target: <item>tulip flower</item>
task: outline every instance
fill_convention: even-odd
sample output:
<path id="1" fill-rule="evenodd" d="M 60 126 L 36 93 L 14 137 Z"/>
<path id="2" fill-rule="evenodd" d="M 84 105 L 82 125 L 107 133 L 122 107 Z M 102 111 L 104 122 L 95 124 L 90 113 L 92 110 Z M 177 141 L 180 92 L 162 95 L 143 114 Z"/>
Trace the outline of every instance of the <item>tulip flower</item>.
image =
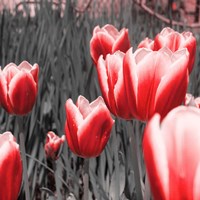
<path id="1" fill-rule="evenodd" d="M 3 200 L 17 200 L 20 191 L 22 179 L 22 163 L 20 155 L 19 145 L 17 144 L 13 135 L 9 132 L 4 132 L 6 133 L 0 134 L 0 154 L 1 152 L 0 161 L 0 185 L 1 183 L 0 192 L 0 199 Z"/>
<path id="2" fill-rule="evenodd" d="M 46 138 L 46 142 L 44 147 L 47 159 L 48 158 L 52 158 L 50 159 L 54 160 L 58 159 L 59 155 L 58 155 L 62 144 L 63 144 L 65 140 L 65 136 L 64 135 L 61 137 L 57 136 L 54 132 L 50 131 L 47 134 Z"/>
<path id="3" fill-rule="evenodd" d="M 144 121 L 148 120 L 157 112 L 163 117 L 173 108 L 180 105 L 184 100 L 188 84 L 188 72 L 187 68 L 188 62 L 188 53 L 187 49 L 179 50 L 173 53 L 171 50 L 166 47 L 158 51 L 154 51 L 144 48 L 138 49 L 133 55 L 132 49 L 128 50 L 124 57 L 123 67 L 123 71 L 125 87 L 127 92 L 127 97 L 128 105 L 133 116 L 138 119 Z"/>
<path id="4" fill-rule="evenodd" d="M 127 96 L 124 83 L 123 72 L 123 59 L 125 54 L 120 51 L 118 51 L 111 55 L 107 54 L 105 61 L 102 55 L 100 57 L 98 61 L 97 67 L 98 77 L 102 94 L 103 97 L 107 106 L 112 113 L 116 116 L 118 116 L 125 119 L 129 119 L 131 118 L 131 114 L 129 109 L 127 105 Z"/>
<path id="5" fill-rule="evenodd" d="M 112 25 L 108 24 L 101 28 L 98 26 L 95 27 L 93 31 L 93 35 L 90 41 L 90 53 L 93 60 L 95 64 L 96 64 L 100 55 L 103 55 L 104 60 L 106 56 L 108 54 L 112 54 L 116 51 L 119 50 L 125 53 L 130 47 L 130 43 L 128 33 L 128 29 L 126 29 L 124 28 L 119 31 Z"/>
<path id="6" fill-rule="evenodd" d="M 71 99 L 67 100 L 65 105 L 67 118 L 65 125 L 66 139 L 71 150 L 73 152 L 79 156 L 86 158 L 99 156 L 103 150 L 110 136 L 112 126 L 114 122 L 111 116 L 109 111 L 104 102 L 102 97 L 98 97 L 97 99 L 90 103 L 83 96 L 79 96 L 76 105 L 75 105 Z"/>
<path id="7" fill-rule="evenodd" d="M 6 66 L 5 66 L 3 70 L 0 69 L 0 101 L 2 106 L 8 113 L 13 114 L 20 115 L 24 115 L 31 111 L 36 99 L 38 87 L 38 76 L 39 68 L 37 64 L 31 65 L 28 62 L 24 61 L 18 66 L 17 66 L 13 63 L 11 63 Z"/>
<path id="8" fill-rule="evenodd" d="M 161 117 L 158 113 L 154 115 L 145 128 L 143 140 L 143 150 L 147 173 L 149 180 L 152 193 L 154 200 L 196 200 L 200 199 L 200 149 L 200 110 L 194 107 L 179 106 L 168 113 L 166 117 L 161 121 Z"/>
<path id="9" fill-rule="evenodd" d="M 138 48 L 142 48 L 143 47 L 151 49 L 155 51 L 156 51 L 166 46 L 167 47 L 173 52 L 174 52 L 183 48 L 187 48 L 187 49 L 189 53 L 189 60 L 188 67 L 189 73 L 191 73 L 194 65 L 196 50 L 196 40 L 192 33 L 188 31 L 189 32 L 184 32 L 180 33 L 168 27 L 166 27 L 158 34 L 156 36 L 154 40 L 154 41 L 150 39 L 146 38 L 138 45 Z"/>

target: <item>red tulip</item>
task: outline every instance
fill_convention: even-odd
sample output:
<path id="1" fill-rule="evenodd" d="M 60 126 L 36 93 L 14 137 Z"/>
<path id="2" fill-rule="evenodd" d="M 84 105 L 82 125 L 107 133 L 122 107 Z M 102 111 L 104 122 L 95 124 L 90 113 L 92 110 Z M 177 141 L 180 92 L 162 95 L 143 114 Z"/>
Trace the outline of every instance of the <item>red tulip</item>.
<path id="1" fill-rule="evenodd" d="M 117 52 L 111 55 L 109 54 L 107 55 L 105 61 L 102 55 L 100 57 L 98 61 L 97 68 L 98 75 L 100 86 L 102 93 L 102 95 L 109 109 L 113 114 L 122 118 L 129 119 L 131 118 L 131 114 L 129 109 L 127 106 L 127 96 L 124 84 L 123 71 L 123 59 L 125 54 L 121 51 L 117 51 Z"/>
<path id="2" fill-rule="evenodd" d="M 145 48 L 137 49 L 133 55 L 132 53 L 132 49 L 128 50 L 124 58 L 124 66 L 123 64 L 125 86 L 127 93 L 128 98 L 127 98 L 129 107 L 131 112 L 137 119 L 145 121 L 150 119 L 154 113 L 158 112 L 163 117 L 172 109 L 177 106 L 181 104 L 184 100 L 188 84 L 188 72 L 187 68 L 188 60 L 188 53 L 187 49 L 178 50 L 174 53 L 167 48 L 163 48 L 158 51 L 152 51 Z"/>
<path id="3" fill-rule="evenodd" d="M 95 27 L 93 31 L 93 35 L 90 41 L 90 53 L 93 60 L 95 64 L 96 64 L 100 55 L 103 55 L 104 60 L 107 54 L 112 54 L 116 51 L 119 50 L 125 53 L 130 47 L 130 43 L 128 33 L 128 29 L 126 29 L 124 28 L 119 31 L 112 25 L 108 24 L 101 28 L 98 26 Z"/>
<path id="4" fill-rule="evenodd" d="M 47 134 L 46 138 L 46 142 L 44 147 L 45 149 L 45 151 L 47 158 L 52 158 L 50 159 L 54 160 L 58 159 L 59 149 L 60 151 L 61 146 L 64 142 L 65 141 L 65 137 L 64 135 L 61 137 L 57 136 L 54 132 L 50 131 Z"/>
<path id="5" fill-rule="evenodd" d="M 144 132 L 143 145 L 144 158 L 149 179 L 150 185 L 154 200 L 196 200 L 200 199 L 200 125 L 200 110 L 194 107 L 187 107 L 181 106 L 172 110 L 160 123 L 161 117 L 158 113 L 154 115 L 147 125 Z"/>
<path id="6" fill-rule="evenodd" d="M 20 154 L 19 146 L 16 142 L 14 137 L 10 132 L 6 132 L 2 134 L 0 134 L 0 150 L 1 154 L 0 161 L 0 185 L 1 183 L 0 192 L 0 199 L 3 200 L 17 200 L 19 192 L 21 187 L 22 177 L 22 164 Z"/>
<path id="7" fill-rule="evenodd" d="M 37 64 L 34 64 L 32 67 L 28 62 L 24 61 L 18 66 L 17 66 L 13 63 L 8 64 L 3 70 L 0 70 L 0 101 L 3 107 L 8 113 L 13 114 L 20 115 L 24 115 L 31 111 L 36 99 L 37 94 L 38 82 L 38 76 L 39 68 Z"/>
<path id="8" fill-rule="evenodd" d="M 101 97 L 99 97 L 94 101 L 90 104 L 83 96 L 79 96 L 79 97 L 75 106 L 73 102 L 70 98 L 66 102 L 66 112 L 67 118 L 65 126 L 66 138 L 71 151 L 78 155 L 78 156 L 87 158 L 99 156 L 103 150 L 110 136 L 111 129 L 114 122 L 111 117 L 110 113 Z"/>
<path id="9" fill-rule="evenodd" d="M 180 33 L 175 31 L 172 29 L 168 27 L 165 27 L 155 38 L 153 42 L 151 39 L 147 39 L 147 38 L 140 43 L 138 47 L 140 48 L 143 47 L 149 48 L 155 51 L 156 51 L 162 48 L 163 47 L 167 47 L 173 52 L 174 52 L 183 48 L 187 48 L 187 49 L 189 53 L 189 58 L 188 69 L 190 74 L 192 70 L 194 65 L 196 50 L 196 40 L 192 33 L 188 31 L 189 32 L 184 32 Z"/>

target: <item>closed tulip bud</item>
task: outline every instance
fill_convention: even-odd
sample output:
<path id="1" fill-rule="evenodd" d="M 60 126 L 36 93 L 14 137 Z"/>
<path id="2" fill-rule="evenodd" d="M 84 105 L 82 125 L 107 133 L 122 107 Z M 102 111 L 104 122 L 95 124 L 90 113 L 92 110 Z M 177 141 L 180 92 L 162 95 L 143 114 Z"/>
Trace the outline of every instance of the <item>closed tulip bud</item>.
<path id="1" fill-rule="evenodd" d="M 1 152 L 0 161 L 0 185 L 1 183 L 0 190 L 0 199 L 3 200 L 16 200 L 18 199 L 18 195 L 20 191 L 22 179 L 22 163 L 20 155 L 19 145 L 17 144 L 13 135 L 9 132 L 4 132 L 6 133 L 0 134 L 0 154 Z"/>
<path id="2" fill-rule="evenodd" d="M 155 114 L 149 122 L 148 122 L 144 132 L 143 145 L 144 158 L 147 172 L 153 197 L 154 200 L 196 200 L 200 199 L 200 149 L 200 110 L 194 107 L 179 106 L 168 113 L 166 117 L 161 122 L 161 117 L 159 114 Z"/>
<path id="3" fill-rule="evenodd" d="M 106 106 L 101 96 L 97 98 L 97 99 L 90 103 L 83 96 L 79 96 L 76 105 L 75 105 L 71 99 L 68 99 L 65 106 L 67 119 L 65 125 L 66 139 L 71 150 L 73 152 L 79 156 L 85 158 L 96 157 L 100 155 L 104 148 L 110 136 L 111 130 L 114 122 L 107 107 Z"/>
<path id="4" fill-rule="evenodd" d="M 116 51 L 119 50 L 125 53 L 130 47 L 130 43 L 128 33 L 128 29 L 126 29 L 124 28 L 119 31 L 112 25 L 108 24 L 101 28 L 98 26 L 95 27 L 93 31 L 93 35 L 90 41 L 90 53 L 93 60 L 95 64 L 96 64 L 100 55 L 103 55 L 104 60 L 106 56 L 108 54 L 112 54 Z"/>
<path id="5" fill-rule="evenodd" d="M 120 51 L 118 51 L 111 55 L 107 54 L 105 61 L 102 55 L 100 57 L 98 61 L 97 68 L 99 82 L 103 98 L 104 98 L 106 104 L 111 112 L 116 116 L 126 119 L 131 119 L 131 114 L 129 109 L 127 105 L 127 96 L 124 83 L 123 70 L 123 59 L 125 54 Z"/>
<path id="6" fill-rule="evenodd" d="M 13 63 L 11 63 L 6 66 L 5 66 L 3 70 L 0 70 L 0 101 L 2 106 L 8 113 L 13 114 L 20 115 L 24 115 L 31 111 L 36 99 L 38 87 L 38 76 L 39 68 L 37 64 L 31 65 L 28 62 L 24 61 L 18 66 L 17 66 Z"/>
<path id="7" fill-rule="evenodd" d="M 52 158 L 50 159 L 54 160 L 58 159 L 59 156 L 59 152 L 61 147 L 65 140 L 65 136 L 64 135 L 61 137 L 57 136 L 54 132 L 50 131 L 47 134 L 46 138 L 46 142 L 44 147 L 47 159 L 48 158 Z"/>
<path id="8" fill-rule="evenodd" d="M 144 48 L 138 49 L 133 55 L 132 49 L 128 50 L 124 57 L 123 68 L 124 72 L 123 72 L 128 103 L 131 112 L 133 116 L 138 119 L 144 121 L 148 120 L 157 112 L 163 117 L 173 108 L 180 105 L 184 100 L 187 89 L 188 83 L 188 72 L 187 68 L 188 62 L 188 53 L 187 49 L 183 49 L 175 52 L 174 53 L 169 49 L 165 47 L 158 51 L 154 51 Z"/>

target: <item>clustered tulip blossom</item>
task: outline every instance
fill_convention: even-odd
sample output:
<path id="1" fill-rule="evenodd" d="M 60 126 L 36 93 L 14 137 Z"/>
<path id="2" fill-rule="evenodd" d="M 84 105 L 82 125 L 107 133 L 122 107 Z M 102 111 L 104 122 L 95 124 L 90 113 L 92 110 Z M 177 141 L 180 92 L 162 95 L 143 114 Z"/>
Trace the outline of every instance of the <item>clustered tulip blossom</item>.
<path id="1" fill-rule="evenodd" d="M 148 39 L 150 38 L 145 38 L 138 46 L 138 48 L 144 48 L 142 47 L 148 48 L 152 50 L 157 51 L 162 48 L 166 46 L 172 51 L 174 52 L 178 50 L 183 48 L 187 48 L 189 53 L 189 60 L 188 67 L 189 73 L 191 73 L 194 65 L 196 50 L 196 40 L 192 33 L 190 32 L 189 31 L 180 33 L 168 27 L 165 27 L 161 32 L 157 34 L 154 40 Z"/>
<path id="2" fill-rule="evenodd" d="M 30 65 L 27 61 L 23 61 L 18 67 L 15 63 L 11 63 L 4 67 L 3 70 L 0 70 L 0 102 L 2 106 L 8 113 L 13 114 L 20 115 L 24 115 L 31 111 L 36 99 L 38 87 L 38 78 L 39 68 L 38 64 Z"/>
<path id="3" fill-rule="evenodd" d="M 154 115 L 147 125 L 147 126 L 144 132 L 143 146 L 144 158 L 151 188 L 154 200 L 173 200 L 171 199 L 181 200 L 185 199 L 192 200 L 200 199 L 200 159 L 199 155 L 200 151 L 200 109 L 193 107 L 180 106 L 171 111 L 161 122 L 161 116 L 158 114 Z"/>
<path id="4" fill-rule="evenodd" d="M 67 118 L 65 126 L 66 139 L 71 150 L 73 152 L 79 156 L 86 158 L 99 156 L 103 150 L 107 142 L 110 137 L 111 130 L 114 122 L 107 107 L 106 106 L 101 96 L 97 98 L 97 99 L 90 103 L 88 101 L 85 97 L 79 95 L 76 105 L 73 102 L 71 98 L 66 101 L 66 118 Z"/>
<path id="5" fill-rule="evenodd" d="M 112 25 L 108 24 L 101 28 L 98 26 L 95 27 L 93 31 L 93 35 L 90 41 L 90 53 L 93 60 L 96 65 L 100 55 L 103 55 L 104 60 L 107 54 L 112 54 L 116 51 L 119 50 L 125 53 L 130 47 L 130 42 L 128 34 L 128 29 L 126 29 L 124 28 L 119 31 Z"/>
<path id="6" fill-rule="evenodd" d="M 59 149 L 60 151 L 61 146 L 64 142 L 65 141 L 65 137 L 64 135 L 60 137 L 56 135 L 53 131 L 49 131 L 47 134 L 46 138 L 46 142 L 44 147 L 46 156 L 48 158 L 52 158 L 50 159 L 54 160 L 58 159 Z"/>
<path id="7" fill-rule="evenodd" d="M 17 200 L 19 192 L 21 187 L 22 177 L 22 163 L 20 153 L 19 146 L 16 142 L 14 137 L 11 132 L 6 132 L 2 134 L 0 134 L 0 155 L 1 153 L 0 160 L 0 185 L 1 183 L 0 192 L 0 199 L 3 200 Z"/>

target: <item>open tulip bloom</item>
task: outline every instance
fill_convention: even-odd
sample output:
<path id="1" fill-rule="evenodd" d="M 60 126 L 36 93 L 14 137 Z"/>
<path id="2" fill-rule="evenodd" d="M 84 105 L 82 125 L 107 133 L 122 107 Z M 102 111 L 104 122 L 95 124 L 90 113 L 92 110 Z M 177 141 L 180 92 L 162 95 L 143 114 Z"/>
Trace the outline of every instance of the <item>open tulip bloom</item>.
<path id="1" fill-rule="evenodd" d="M 2 106 L 8 113 L 13 114 L 20 115 L 24 115 L 31 111 L 36 99 L 38 87 L 38 76 L 39 68 L 37 64 L 31 65 L 28 62 L 24 61 L 18 66 L 13 63 L 11 63 L 6 66 L 5 66 L 3 70 L 0 70 L 0 102 Z"/>
<path id="2" fill-rule="evenodd" d="M 133 116 L 138 119 L 144 121 L 148 120 L 157 112 L 163 117 L 172 109 L 177 106 L 181 105 L 184 100 L 188 84 L 188 72 L 187 68 L 188 62 L 188 53 L 187 49 L 182 49 L 177 51 L 173 53 L 171 50 L 165 47 L 158 51 L 154 51 L 143 48 L 139 49 L 134 53 L 132 53 L 132 47 L 125 55 L 123 65 L 123 70 L 124 80 L 127 97 L 129 108 Z"/>
<path id="3" fill-rule="evenodd" d="M 174 52 L 183 48 L 187 48 L 187 49 L 189 53 L 189 60 L 188 67 L 189 73 L 191 73 L 193 68 L 195 59 L 196 51 L 196 40 L 192 33 L 193 32 L 184 32 L 180 33 L 168 27 L 166 27 L 158 34 L 156 36 L 154 40 L 148 39 L 150 38 L 145 38 L 138 46 L 138 48 L 143 48 L 143 47 L 151 49 L 155 51 L 156 51 L 166 46 L 167 47 L 172 51 Z"/>
<path id="4" fill-rule="evenodd" d="M 93 60 L 95 64 L 96 64 L 100 55 L 103 55 L 103 58 L 105 58 L 107 54 L 112 54 L 116 51 L 119 50 L 125 53 L 130 47 L 130 43 L 128 33 L 128 29 L 126 29 L 124 28 L 119 31 L 112 25 L 108 24 L 101 28 L 98 26 L 95 27 L 93 31 L 93 35 L 90 41 L 90 53 Z"/>
<path id="5" fill-rule="evenodd" d="M 161 123 L 161 116 L 156 113 L 148 123 L 144 131 L 143 146 L 144 158 L 149 179 L 150 185 L 154 200 L 200 200 L 200 126 L 200 109 L 193 107 L 189 107 L 179 106 L 168 113 Z"/>
<path id="6" fill-rule="evenodd" d="M 0 134 L 0 155 L 1 153 L 0 160 L 0 185 L 1 183 L 0 192 L 0 199 L 3 200 L 17 200 L 19 192 L 21 187 L 22 177 L 22 163 L 20 153 L 19 146 L 16 142 L 14 137 L 11 132 L 6 132 L 2 134 Z"/>
<path id="7" fill-rule="evenodd" d="M 76 104 L 76 106 L 70 98 L 66 102 L 66 111 L 67 119 L 65 125 L 66 139 L 71 150 L 73 152 L 79 156 L 86 158 L 99 156 L 103 150 L 110 136 L 111 130 L 114 122 L 107 107 L 106 106 L 102 98 L 103 97 L 99 97 L 94 101 L 90 104 L 83 96 L 79 96 Z"/>
<path id="8" fill-rule="evenodd" d="M 124 53 L 120 51 L 118 51 L 111 55 L 109 53 L 104 60 L 103 56 L 101 55 L 98 61 L 97 68 L 99 82 L 102 94 L 103 97 L 110 111 L 116 116 L 126 119 L 131 119 L 131 114 L 129 109 L 127 105 L 127 96 L 124 83 L 123 70 L 123 65 Z"/>

